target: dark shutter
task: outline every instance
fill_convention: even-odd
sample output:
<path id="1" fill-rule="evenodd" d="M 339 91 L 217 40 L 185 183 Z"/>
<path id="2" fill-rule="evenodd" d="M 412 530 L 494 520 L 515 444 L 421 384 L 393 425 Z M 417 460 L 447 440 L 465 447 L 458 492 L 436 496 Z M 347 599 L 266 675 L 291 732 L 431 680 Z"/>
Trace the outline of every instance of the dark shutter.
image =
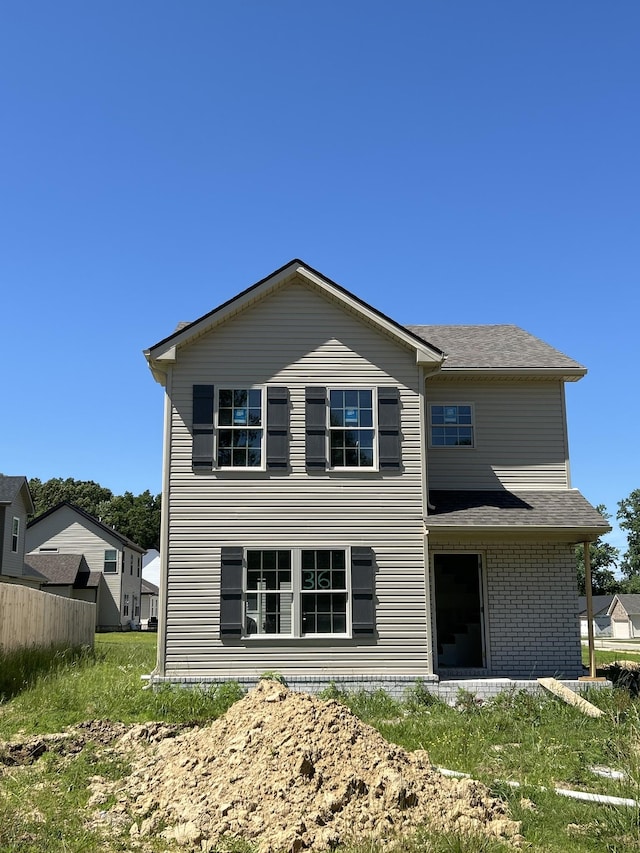
<path id="1" fill-rule="evenodd" d="M 351 580 L 352 602 L 352 631 L 354 637 L 374 636 L 375 630 L 374 572 L 373 553 L 372 549 L 367 547 L 351 547 Z"/>
<path id="2" fill-rule="evenodd" d="M 267 386 L 267 419 L 266 452 L 267 468 L 287 468 L 289 463 L 289 393 L 286 387 Z"/>
<path id="3" fill-rule="evenodd" d="M 313 386 L 305 388 L 305 416 L 306 444 L 305 459 L 307 468 L 325 470 L 327 466 L 326 455 L 326 388 Z"/>
<path id="4" fill-rule="evenodd" d="M 220 638 L 240 638 L 242 634 L 242 613 L 243 548 L 238 547 L 222 547 L 221 552 L 220 612 Z"/>
<path id="5" fill-rule="evenodd" d="M 213 445 L 214 385 L 193 385 L 192 442 L 192 467 L 197 468 L 206 468 L 211 470 L 213 466 Z"/>
<path id="6" fill-rule="evenodd" d="M 379 466 L 381 470 L 396 469 L 401 467 L 400 403 L 398 389 L 394 387 L 387 387 L 383 386 L 378 388 L 378 432 Z"/>

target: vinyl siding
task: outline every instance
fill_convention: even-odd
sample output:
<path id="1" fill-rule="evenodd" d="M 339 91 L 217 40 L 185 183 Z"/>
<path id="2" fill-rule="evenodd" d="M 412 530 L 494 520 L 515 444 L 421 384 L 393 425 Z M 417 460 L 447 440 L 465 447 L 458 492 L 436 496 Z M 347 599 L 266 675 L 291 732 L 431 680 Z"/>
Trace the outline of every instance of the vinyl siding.
<path id="1" fill-rule="evenodd" d="M 178 353 L 170 383 L 172 390 L 168 570 L 168 593 L 166 613 L 166 667 L 163 676 L 226 676 L 275 669 L 285 674 L 425 673 L 429 662 L 426 629 L 419 412 L 419 375 L 414 354 L 305 285 L 292 283 Z M 226 545 L 275 548 L 363 545 L 373 548 L 376 566 L 377 640 L 252 639 L 220 642 L 219 635 L 220 548 Z M 283 472 L 191 472 L 191 428 L 192 384 L 208 384 L 226 387 L 273 384 L 290 388 L 290 470 Z M 403 470 L 395 473 L 324 472 L 308 474 L 305 469 L 305 392 L 305 385 L 364 387 L 389 385 L 400 388 Z"/>
<path id="2" fill-rule="evenodd" d="M 27 521 L 27 509 L 20 491 L 11 504 L 3 508 L 4 512 L 2 541 L 3 549 L 1 569 L 3 575 L 21 578 L 23 572 L 25 545 L 25 533 Z M 14 517 L 19 519 L 19 537 L 17 552 L 12 552 L 12 534 Z"/>
<path id="3" fill-rule="evenodd" d="M 428 418 L 430 403 L 473 403 L 475 426 L 475 448 L 428 448 L 429 488 L 444 489 L 564 489 L 569 486 L 567 437 L 564 401 L 564 387 L 562 381 L 455 381 L 443 379 L 428 379 L 426 386 Z"/>
<path id="4" fill-rule="evenodd" d="M 125 574 L 122 573 L 123 544 L 116 536 L 110 537 L 106 531 L 92 525 L 90 521 L 81 517 L 69 507 L 63 506 L 57 511 L 39 521 L 27 531 L 27 553 L 39 553 L 39 547 L 57 547 L 60 553 L 75 554 L 83 554 L 90 570 L 103 572 L 105 549 L 116 549 L 118 572 L 103 574 L 105 588 L 100 596 L 97 617 L 97 625 L 104 628 L 126 626 L 131 618 L 122 616 L 122 596 L 125 592 L 139 596 L 141 579 L 136 576 L 136 559 L 139 553 L 134 551 L 134 573 L 132 578 L 129 574 L 129 555 L 133 552 L 124 546 Z"/>

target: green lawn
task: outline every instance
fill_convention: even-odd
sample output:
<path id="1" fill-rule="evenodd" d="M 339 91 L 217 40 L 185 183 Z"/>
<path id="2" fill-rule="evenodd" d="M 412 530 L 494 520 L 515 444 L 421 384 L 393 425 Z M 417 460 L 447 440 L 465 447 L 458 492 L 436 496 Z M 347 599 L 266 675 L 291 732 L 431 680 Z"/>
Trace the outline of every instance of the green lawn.
<path id="1" fill-rule="evenodd" d="M 416 690 L 402 703 L 381 694 L 336 695 L 390 740 L 409 749 L 425 748 L 436 765 L 470 773 L 508 800 L 514 817 L 522 822 L 528 851 L 558 853 L 623 853 L 640 850 L 639 809 L 580 803 L 551 793 L 554 786 L 640 799 L 640 702 L 621 689 L 594 691 L 588 697 L 605 711 L 601 718 L 593 719 L 551 697 L 518 693 L 481 704 L 462 694 L 458 709 L 434 701 L 424 691 Z M 25 684 L 0 705 L 0 739 L 60 731 L 65 726 L 89 720 L 104 719 L 129 723 L 156 719 L 174 723 L 206 722 L 222 713 L 242 694 L 235 684 L 212 691 L 167 688 L 160 691 L 143 690 L 141 676 L 150 672 L 155 662 L 155 633 L 98 634 L 94 653 L 57 657 L 50 672 L 36 666 Z M 131 839 L 112 830 L 107 839 L 86 824 L 87 781 L 95 774 L 118 779 L 129 771 L 123 761 L 101 754 L 100 744 L 90 744 L 74 757 L 49 751 L 29 767 L 0 767 L 0 851 L 31 853 L 41 850 L 90 853 L 133 850 Z M 483 840 L 425 836 L 397 848 L 410 853 L 465 853 L 506 851 L 505 845 Z M 588 768 L 600 764 L 626 773 L 624 781 L 601 778 Z M 347 853 L 383 853 L 377 846 L 365 843 Z M 169 851 L 167 843 L 155 838 L 149 844 L 148 851 Z M 598 652 L 601 664 L 620 654 Z M 522 785 L 518 790 L 509 786 L 513 781 Z M 236 849 L 251 850 L 245 845 L 236 845 Z"/>

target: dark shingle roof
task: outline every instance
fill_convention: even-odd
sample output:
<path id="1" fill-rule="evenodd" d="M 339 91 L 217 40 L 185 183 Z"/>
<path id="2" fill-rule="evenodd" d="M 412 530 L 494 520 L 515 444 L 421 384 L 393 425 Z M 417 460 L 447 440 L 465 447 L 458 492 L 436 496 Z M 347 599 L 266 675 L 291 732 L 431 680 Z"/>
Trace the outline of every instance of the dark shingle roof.
<path id="1" fill-rule="evenodd" d="M 28 486 L 28 482 L 25 476 L 11 476 L 0 474 L 0 504 L 12 504 L 20 490 L 24 488 L 26 490 L 25 495 L 27 507 L 27 512 L 33 512 L 33 505 L 31 495 Z"/>
<path id="2" fill-rule="evenodd" d="M 586 533 L 604 533 L 610 530 L 608 523 L 577 490 L 510 492 L 505 490 L 479 491 L 429 491 L 430 503 L 435 506 L 435 510 L 430 510 L 426 521 L 429 528 L 519 528 L 523 529 L 546 528 L 582 530 Z"/>
<path id="3" fill-rule="evenodd" d="M 144 594 L 159 595 L 159 589 L 157 586 L 143 578 L 141 585 L 141 593 Z"/>
<path id="4" fill-rule="evenodd" d="M 443 366 L 443 371 L 454 369 L 531 369 L 535 368 L 581 370 L 586 372 L 583 366 L 548 344 L 515 325 L 410 325 L 407 329 L 447 353 L 447 358 Z"/>
<path id="5" fill-rule="evenodd" d="M 46 585 L 71 585 L 75 588 L 86 588 L 97 587 L 100 581 L 101 573 L 96 571 L 91 572 L 83 555 L 71 554 L 27 554 L 24 561 L 26 566 L 42 575 L 46 578 Z"/>
<path id="6" fill-rule="evenodd" d="M 613 595 L 597 595 L 592 597 L 593 616 L 605 615 L 614 597 Z M 586 617 L 586 596 L 579 596 L 578 601 L 578 612 L 581 617 Z"/>
<path id="7" fill-rule="evenodd" d="M 640 594 L 619 594 L 616 596 L 626 611 L 628 615 L 640 615 Z"/>

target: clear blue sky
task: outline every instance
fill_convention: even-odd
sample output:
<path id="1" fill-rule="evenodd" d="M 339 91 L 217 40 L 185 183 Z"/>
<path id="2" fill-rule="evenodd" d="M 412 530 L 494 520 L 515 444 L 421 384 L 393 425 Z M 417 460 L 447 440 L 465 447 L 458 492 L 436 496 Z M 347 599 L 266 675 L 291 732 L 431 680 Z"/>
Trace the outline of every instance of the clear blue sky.
<path id="1" fill-rule="evenodd" d="M 0 28 L 0 249 L 4 391 L 0 422 L 0 470 L 10 475 L 94 479 L 115 492 L 161 491 L 162 390 L 151 377 L 141 351 L 172 332 L 178 320 L 193 320 L 296 256 L 402 323 L 516 323 L 589 367 L 588 377 L 567 388 L 573 482 L 594 504 L 605 503 L 610 511 L 640 483 L 638 366 L 639 362 L 638 293 L 640 262 L 640 3 L 542 0 L 323 1 L 245 0 L 234 2 L 4 0 Z"/>

